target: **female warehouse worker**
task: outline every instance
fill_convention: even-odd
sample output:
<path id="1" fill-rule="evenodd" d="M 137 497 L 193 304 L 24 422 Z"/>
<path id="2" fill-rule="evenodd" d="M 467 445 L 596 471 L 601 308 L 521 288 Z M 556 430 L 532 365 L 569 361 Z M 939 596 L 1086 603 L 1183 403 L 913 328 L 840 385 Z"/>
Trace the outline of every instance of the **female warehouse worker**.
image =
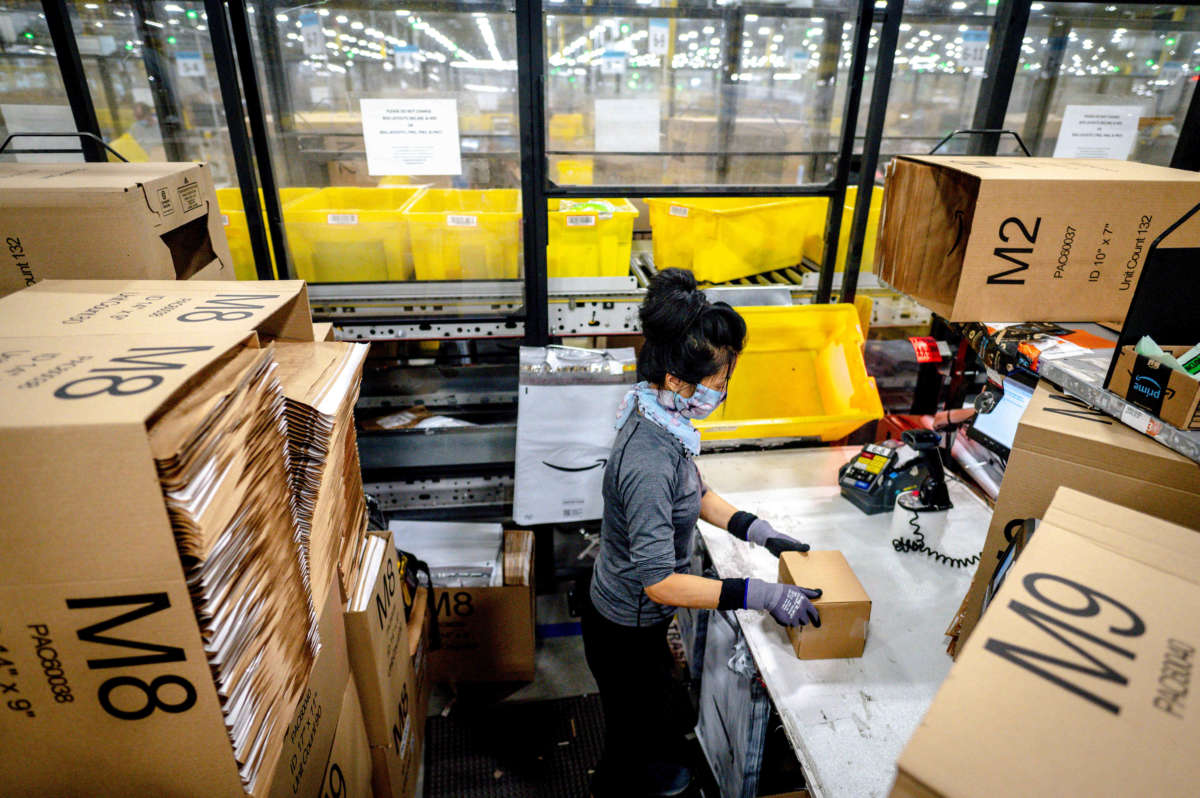
<path id="1" fill-rule="evenodd" d="M 819 624 L 818 612 L 809 600 L 820 596 L 820 590 L 770 583 L 757 579 L 711 579 L 687 573 L 697 517 L 778 554 L 785 550 L 806 551 L 808 546 L 774 530 L 768 522 L 736 509 L 703 484 L 692 458 L 699 453 L 700 437 L 690 420 L 706 418 L 724 400 L 726 387 L 744 343 L 747 327 L 738 313 L 725 303 L 709 303 L 690 272 L 670 268 L 655 275 L 639 313 L 646 341 L 638 357 L 638 379 L 620 408 L 617 423 L 619 430 L 603 479 L 604 512 L 600 545 L 582 625 L 586 659 L 598 685 L 606 721 L 605 754 L 593 777 L 593 796 L 670 796 L 684 793 L 691 775 L 682 764 L 678 726 L 669 716 L 672 661 L 665 634 L 676 607 L 767 610 L 782 625 Z"/>

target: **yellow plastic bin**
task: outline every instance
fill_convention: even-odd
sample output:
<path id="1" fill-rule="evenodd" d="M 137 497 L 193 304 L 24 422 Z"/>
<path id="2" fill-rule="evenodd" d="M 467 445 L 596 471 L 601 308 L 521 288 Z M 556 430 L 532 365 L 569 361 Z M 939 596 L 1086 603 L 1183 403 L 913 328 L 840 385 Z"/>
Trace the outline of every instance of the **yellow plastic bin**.
<path id="1" fill-rule="evenodd" d="M 573 140 L 582 138 L 585 134 L 584 116 L 580 113 L 566 114 L 552 114 L 548 121 L 548 137 L 552 140 Z"/>
<path id="2" fill-rule="evenodd" d="M 679 268 L 691 270 L 699 281 L 722 282 L 776 269 L 798 265 L 801 261 L 811 208 L 794 198 L 781 199 L 707 197 L 680 199 L 648 198 L 655 264 L 658 269 Z"/>
<path id="3" fill-rule="evenodd" d="M 489 119 L 487 130 L 494 134 L 507 135 L 516 135 L 518 130 L 517 125 L 517 118 L 516 114 L 510 113 L 492 113 L 484 115 Z"/>
<path id="4" fill-rule="evenodd" d="M 858 308 L 851 304 L 744 307 L 737 309 L 747 322 L 748 340 L 729 385 L 727 400 L 706 420 L 694 422 L 705 440 L 737 440 L 771 438 L 818 438 L 826 442 L 845 437 L 866 423 L 883 417 L 883 409 L 874 378 L 867 375 L 862 349 L 864 341 Z"/>
<path id="5" fill-rule="evenodd" d="M 223 218 L 224 227 L 234 263 L 235 276 L 240 280 L 258 280 L 240 188 L 221 188 L 216 190 L 219 208 Z M 285 206 L 302 197 L 317 191 L 317 189 L 308 187 L 290 187 L 279 189 L 281 205 Z M 261 189 L 259 189 L 260 202 L 264 201 Z M 271 246 L 269 238 L 267 246 Z"/>
<path id="6" fill-rule="evenodd" d="M 288 240 L 297 274 L 300 278 L 312 282 L 397 281 L 411 279 L 413 271 L 408 251 L 407 230 L 402 211 L 424 189 L 399 187 L 336 187 L 324 188 L 287 206 L 284 211 Z"/>
<path id="7" fill-rule="evenodd" d="M 555 168 L 555 182 L 561 185 L 592 185 L 594 181 L 594 162 L 592 158 L 567 159 L 563 158 L 552 162 Z"/>
<path id="8" fill-rule="evenodd" d="M 633 227 L 639 211 L 626 199 L 573 201 L 553 199 L 548 202 L 549 240 L 547 254 L 549 277 L 625 276 L 629 274 Z"/>
<path id="9" fill-rule="evenodd" d="M 405 210 L 416 278 L 422 280 L 515 279 L 520 276 L 521 235 L 521 195 L 519 189 L 428 189 L 416 198 Z"/>
<path id="10" fill-rule="evenodd" d="M 871 270 L 874 262 L 874 256 L 883 196 L 883 188 L 874 186 L 871 200 L 860 265 L 865 270 Z M 822 198 L 818 200 L 809 200 L 819 203 L 819 209 L 813 214 L 819 218 L 819 224 L 813 228 L 805 239 L 804 256 L 819 264 L 823 255 L 826 210 L 829 200 Z M 857 194 L 857 186 L 847 187 L 835 272 L 843 271 L 845 263 Z"/>

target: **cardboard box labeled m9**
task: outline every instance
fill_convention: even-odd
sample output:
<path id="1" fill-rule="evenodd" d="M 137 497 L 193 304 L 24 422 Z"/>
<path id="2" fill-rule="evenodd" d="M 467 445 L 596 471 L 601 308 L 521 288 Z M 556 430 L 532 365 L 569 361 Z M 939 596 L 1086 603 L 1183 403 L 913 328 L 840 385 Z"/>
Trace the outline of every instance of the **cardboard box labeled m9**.
<path id="1" fill-rule="evenodd" d="M 813 602 L 820 614 L 821 626 L 788 627 L 788 636 L 799 659 L 857 658 L 862 656 L 867 636 L 871 607 L 871 601 L 841 552 L 832 551 L 786 552 L 779 557 L 779 582 L 822 589 L 822 596 Z"/>
<path id="2" fill-rule="evenodd" d="M 1200 643 L 1194 621 L 1200 614 L 1200 540 L 1190 531 L 1076 492 L 1061 489 L 959 659 L 900 758 L 892 798 L 989 798 L 993 796 L 1079 796 L 1107 794 L 1115 783 L 1136 784 L 1138 793 L 1157 796 L 1192 795 L 1200 772 L 1193 745 L 1200 731 L 1200 712 L 1188 696 Z"/>
<path id="3" fill-rule="evenodd" d="M 166 163 L 10 164 L 0 164 L 0 234 L 11 256 L 0 271 L 0 297 L 47 278 L 212 279 L 234 280 L 233 264 L 217 202 L 210 169 L 203 163 Z"/>
<path id="4" fill-rule="evenodd" d="M 951 321 L 1085 321 L 1120 322 L 1125 317 L 1149 247 L 1158 235 L 1200 201 L 1200 173 L 1114 160 L 951 156 L 903 157 L 889 164 L 876 255 L 876 272 L 883 281 Z"/>

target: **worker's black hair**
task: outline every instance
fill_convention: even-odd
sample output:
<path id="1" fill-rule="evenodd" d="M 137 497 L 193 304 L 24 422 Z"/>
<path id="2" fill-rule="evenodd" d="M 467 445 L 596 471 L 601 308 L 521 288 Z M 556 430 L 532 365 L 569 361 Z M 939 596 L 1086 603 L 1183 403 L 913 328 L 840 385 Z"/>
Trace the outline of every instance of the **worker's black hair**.
<path id="1" fill-rule="evenodd" d="M 639 354 L 637 367 L 638 379 L 662 385 L 667 373 L 695 385 L 724 369 L 730 369 L 745 345 L 746 327 L 744 320 L 734 309 L 724 302 L 711 303 L 698 288 L 693 273 L 678 269 L 666 269 L 656 274 L 650 282 L 647 295 L 639 311 L 645 343 Z"/>

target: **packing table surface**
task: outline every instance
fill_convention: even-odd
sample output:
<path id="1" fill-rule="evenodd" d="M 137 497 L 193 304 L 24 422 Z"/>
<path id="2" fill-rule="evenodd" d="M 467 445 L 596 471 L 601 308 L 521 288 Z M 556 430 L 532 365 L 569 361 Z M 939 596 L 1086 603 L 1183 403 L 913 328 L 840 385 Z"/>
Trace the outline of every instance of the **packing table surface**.
<path id="1" fill-rule="evenodd" d="M 864 657 L 856 659 L 797 660 L 784 630 L 766 612 L 738 611 L 737 616 L 769 694 L 777 708 L 815 798 L 887 796 L 895 775 L 895 763 L 953 663 L 945 651 L 944 633 L 965 594 L 976 567 L 953 569 L 922 554 L 896 552 L 891 545 L 891 513 L 868 517 L 840 496 L 836 470 L 859 451 L 857 447 L 828 448 L 702 455 L 697 461 L 705 483 L 736 506 L 768 520 L 776 529 L 820 549 L 841 549 L 873 603 Z M 966 557 L 981 551 L 992 511 L 963 485 L 950 479 L 949 489 L 953 505 L 939 550 L 953 557 Z M 779 561 L 767 552 L 701 521 L 700 532 L 720 577 L 754 576 L 776 582 Z"/>

